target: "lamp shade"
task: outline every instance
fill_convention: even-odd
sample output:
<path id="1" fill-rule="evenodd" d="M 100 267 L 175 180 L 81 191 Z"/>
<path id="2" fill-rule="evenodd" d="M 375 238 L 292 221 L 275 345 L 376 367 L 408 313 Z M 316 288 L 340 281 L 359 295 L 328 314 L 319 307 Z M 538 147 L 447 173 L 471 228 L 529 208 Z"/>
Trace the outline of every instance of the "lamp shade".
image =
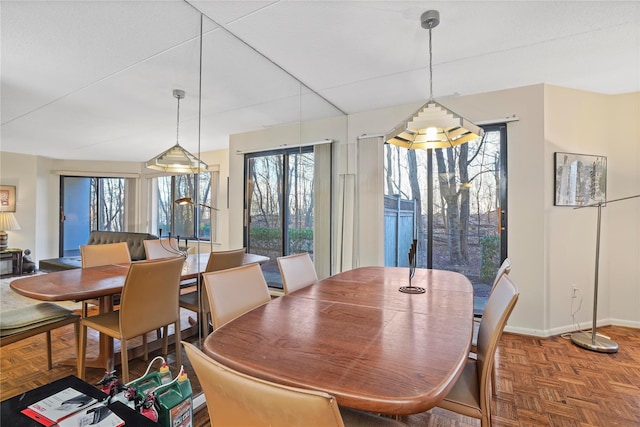
<path id="1" fill-rule="evenodd" d="M 21 228 L 15 217 L 15 215 L 11 212 L 0 212 L 0 231 L 20 230 Z"/>
<path id="2" fill-rule="evenodd" d="M 147 168 L 174 174 L 194 174 L 208 170 L 208 165 L 203 162 L 198 158 L 180 146 L 179 141 L 180 105 L 180 100 L 185 98 L 185 91 L 174 88 L 173 95 L 177 100 L 176 144 L 172 147 L 158 155 L 154 157 L 145 164 Z"/>
<path id="3" fill-rule="evenodd" d="M 196 204 L 192 199 L 191 197 L 185 197 L 177 199 L 173 202 L 175 203 L 182 206 L 190 205 L 194 205 Z M 200 203 L 196 203 L 200 206 L 202 206 L 209 209 L 218 211 L 220 209 L 204 204 Z"/>
<path id="4" fill-rule="evenodd" d="M 483 136 L 484 132 L 481 128 L 463 118 L 435 101 L 433 95 L 433 70 L 431 34 L 433 29 L 440 24 L 440 13 L 436 10 L 429 10 L 421 15 L 420 21 L 423 28 L 428 29 L 429 39 L 429 68 L 430 96 L 429 101 L 410 118 L 402 122 L 389 132 L 385 138 L 388 143 L 408 149 L 429 149 L 448 148 L 463 144 Z"/>
<path id="5" fill-rule="evenodd" d="M 205 171 L 208 169 L 208 165 L 203 162 L 195 156 L 183 148 L 179 144 L 175 144 L 174 146 L 146 162 L 146 167 L 152 169 L 170 173 L 183 174 L 193 174 Z"/>
<path id="6" fill-rule="evenodd" d="M 386 139 L 388 143 L 409 149 L 424 149 L 447 148 L 462 144 L 473 140 L 482 137 L 484 133 L 483 129 L 463 118 L 435 101 L 429 101 L 410 118 L 402 122 L 387 134 Z"/>

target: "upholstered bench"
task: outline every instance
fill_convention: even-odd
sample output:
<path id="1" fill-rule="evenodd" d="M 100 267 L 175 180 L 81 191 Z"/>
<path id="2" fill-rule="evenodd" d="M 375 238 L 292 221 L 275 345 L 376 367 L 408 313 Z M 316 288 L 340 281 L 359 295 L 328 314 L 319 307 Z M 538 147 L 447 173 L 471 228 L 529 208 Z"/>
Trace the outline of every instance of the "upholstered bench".
<path id="1" fill-rule="evenodd" d="M 132 261 L 144 260 L 146 257 L 143 241 L 157 239 L 158 237 L 152 234 L 146 233 L 122 232 L 100 231 L 92 231 L 88 240 L 87 245 L 127 242 L 129 249 Z M 39 271 L 50 272 L 80 268 L 82 265 L 80 256 L 65 257 L 39 260 Z"/>
<path id="2" fill-rule="evenodd" d="M 52 369 L 51 340 L 51 330 L 70 324 L 74 324 L 74 338 L 76 348 L 77 346 L 77 339 L 79 331 L 78 324 L 80 316 L 67 309 L 53 303 L 46 302 L 2 312 L 0 318 L 0 347 L 46 332 L 46 340 L 48 369 Z"/>

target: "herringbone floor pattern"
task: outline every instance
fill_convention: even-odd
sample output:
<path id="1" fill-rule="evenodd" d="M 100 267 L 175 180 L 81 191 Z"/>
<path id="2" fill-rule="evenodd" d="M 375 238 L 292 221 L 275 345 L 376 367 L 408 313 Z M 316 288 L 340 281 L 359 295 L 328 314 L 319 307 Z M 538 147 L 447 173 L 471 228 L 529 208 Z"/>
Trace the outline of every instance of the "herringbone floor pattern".
<path id="1" fill-rule="evenodd" d="M 579 427 L 640 426 L 640 329 L 617 327 L 602 327 L 599 332 L 610 337 L 621 346 L 616 354 L 604 354 L 581 349 L 562 337 L 538 338 L 504 333 L 497 356 L 497 394 L 492 403 L 493 423 L 494 427 L 517 426 L 574 426 Z M 50 371 L 46 371 L 44 340 L 42 335 L 0 349 L 0 401 L 47 382 L 75 373 L 74 367 L 56 366 Z M 460 416 L 437 408 L 428 412 L 408 416 L 405 420 L 410 426 L 455 427 L 480 426 L 479 420 Z M 73 355 L 72 329 L 54 332 L 54 361 Z M 210 426 L 206 411 L 200 411 L 195 418 L 195 427 Z M 143 373 L 147 365 L 139 359 L 131 363 L 132 375 Z M 91 375 L 99 378 L 100 372 L 93 370 Z"/>

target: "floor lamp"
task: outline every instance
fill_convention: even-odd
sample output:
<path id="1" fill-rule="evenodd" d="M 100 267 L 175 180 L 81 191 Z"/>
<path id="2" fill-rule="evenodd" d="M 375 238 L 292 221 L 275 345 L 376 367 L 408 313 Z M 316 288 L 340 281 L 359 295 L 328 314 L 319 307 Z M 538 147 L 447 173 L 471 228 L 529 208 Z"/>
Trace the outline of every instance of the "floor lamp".
<path id="1" fill-rule="evenodd" d="M 584 331 L 581 331 L 571 334 L 571 340 L 576 345 L 593 351 L 605 353 L 614 353 L 618 351 L 618 344 L 609 338 L 596 334 L 598 285 L 599 267 L 600 233 L 601 225 L 601 213 L 602 205 L 639 197 L 640 195 L 626 197 L 607 201 L 602 201 L 597 203 L 573 208 L 578 209 L 586 207 L 597 207 L 597 222 L 596 241 L 595 264 L 594 291 L 593 314 L 593 322 L 590 334 Z"/>

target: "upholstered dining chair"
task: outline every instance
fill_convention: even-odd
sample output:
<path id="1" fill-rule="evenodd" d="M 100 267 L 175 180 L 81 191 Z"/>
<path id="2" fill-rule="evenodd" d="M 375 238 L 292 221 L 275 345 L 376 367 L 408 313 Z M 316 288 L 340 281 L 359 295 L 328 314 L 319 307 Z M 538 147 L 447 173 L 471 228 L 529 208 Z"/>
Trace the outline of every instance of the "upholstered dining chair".
<path id="1" fill-rule="evenodd" d="M 491 427 L 491 382 L 490 378 L 494 363 L 496 350 L 501 336 L 508 319 L 518 299 L 519 294 L 517 289 L 508 276 L 503 274 L 489 297 L 479 329 L 476 359 L 468 359 L 462 374 L 446 397 L 437 405 L 441 408 L 467 416 L 480 419 L 482 427 Z"/>
<path id="2" fill-rule="evenodd" d="M 178 241 L 174 238 L 170 237 L 167 239 L 151 239 L 143 240 L 143 247 L 144 245 L 146 259 L 151 259 L 172 258 L 181 257 L 182 255 L 178 250 Z M 194 284 L 192 279 L 180 283 L 181 287 Z M 160 329 L 158 329 L 156 334 L 158 339 L 162 337 Z M 146 335 L 143 340 L 146 342 Z M 146 361 L 146 354 L 145 359 Z"/>
<path id="3" fill-rule="evenodd" d="M 163 342 L 163 352 L 166 356 L 168 349 L 168 325 L 175 324 L 176 359 L 177 367 L 181 366 L 179 311 L 178 303 L 179 285 L 184 258 L 174 258 L 170 259 L 148 260 L 131 264 L 122 290 L 119 310 L 101 314 L 81 319 L 80 324 L 78 367 L 78 376 L 84 379 L 87 338 L 87 328 L 91 328 L 121 341 L 121 352 L 122 378 L 125 383 L 129 382 L 127 339 L 143 336 L 158 328 L 164 327 Z M 143 351 L 147 354 L 146 343 Z"/>
<path id="4" fill-rule="evenodd" d="M 120 242 L 118 243 L 114 243 L 95 245 L 84 245 L 80 246 L 81 260 L 83 268 L 113 264 L 127 263 L 131 262 L 130 254 L 128 246 L 126 242 Z"/>
<path id="5" fill-rule="evenodd" d="M 144 250 L 145 248 L 146 259 L 172 258 L 182 256 L 178 249 L 178 244 L 176 239 L 171 237 L 172 238 L 163 239 L 143 240 Z"/>
<path id="6" fill-rule="evenodd" d="M 198 320 L 204 337 L 209 333 L 209 326 L 210 308 L 206 288 L 202 286 L 200 292 L 200 301 L 198 298 L 198 292 L 197 290 L 179 295 L 179 302 L 180 307 L 193 311 L 198 313 Z M 205 270 L 207 272 L 218 271 L 241 266 L 243 264 L 245 248 L 232 250 L 211 252 Z"/>
<path id="7" fill-rule="evenodd" d="M 183 342 L 186 353 L 204 392 L 211 424 L 215 426 L 286 426 L 290 427 L 314 425 L 331 427 L 356 426 L 405 426 L 405 424 L 390 418 L 379 417 L 369 413 L 347 409 L 339 408 L 334 397 L 324 392 L 286 386 L 256 378 L 236 371 L 209 357 L 192 344 Z"/>
<path id="8" fill-rule="evenodd" d="M 130 252 L 126 242 L 121 242 L 117 243 L 102 244 L 90 245 L 80 245 L 81 263 L 81 267 L 86 268 L 114 264 L 125 264 L 131 262 Z M 100 303 L 96 300 L 87 300 L 82 302 L 82 317 L 88 317 L 88 304 L 97 305 Z"/>
<path id="9" fill-rule="evenodd" d="M 218 328 L 237 317 L 249 311 L 270 301 L 271 297 L 266 282 L 259 264 L 250 264 L 248 265 L 213 272 L 203 273 L 204 282 L 209 301 L 214 329 Z"/>
<path id="10" fill-rule="evenodd" d="M 508 275 L 511 270 L 511 263 L 509 258 L 505 258 L 505 259 L 499 268 L 494 279 L 490 292 L 491 293 L 503 275 Z M 474 354 L 477 352 L 477 341 L 479 329 L 480 322 L 480 318 L 474 318 L 472 339 L 470 352 Z M 495 365 L 492 371 L 492 383 L 494 387 L 492 387 L 493 394 L 495 395 Z"/>
<path id="11" fill-rule="evenodd" d="M 287 256 L 278 257 L 277 260 L 283 284 L 284 293 L 287 294 L 315 283 L 318 279 L 316 271 L 312 260 L 308 253 L 301 253 Z"/>

